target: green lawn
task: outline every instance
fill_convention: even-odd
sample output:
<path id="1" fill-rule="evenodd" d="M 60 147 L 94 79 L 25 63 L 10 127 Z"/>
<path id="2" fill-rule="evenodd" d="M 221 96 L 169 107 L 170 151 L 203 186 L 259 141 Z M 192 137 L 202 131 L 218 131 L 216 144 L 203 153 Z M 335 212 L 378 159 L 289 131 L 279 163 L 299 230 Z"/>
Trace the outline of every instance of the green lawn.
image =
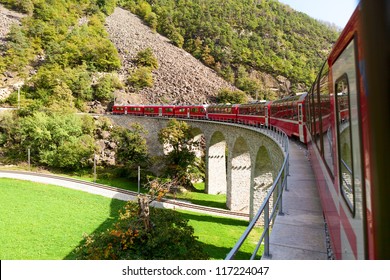
<path id="1" fill-rule="evenodd" d="M 190 202 L 194 204 L 224 209 L 227 209 L 226 204 L 226 195 L 223 194 L 219 195 L 212 195 L 204 193 L 205 183 L 198 183 L 194 185 L 196 190 L 196 191 L 177 194 L 175 198 L 179 200 L 182 200 Z M 112 178 L 108 179 L 102 178 L 98 178 L 96 182 L 102 184 L 115 187 L 137 192 L 138 190 L 138 186 L 137 181 L 131 180 L 124 178 Z M 64 176 L 86 181 L 92 182 L 94 180 L 92 174 L 82 174 L 84 175 L 72 174 L 72 175 L 60 173 L 54 173 L 60 176 Z M 21 167 L 14 168 L 13 166 L 12 170 L 25 170 L 25 168 Z M 141 193 L 147 192 L 146 189 L 141 187 Z M 174 195 L 168 195 L 167 198 L 174 198 Z"/>
<path id="2" fill-rule="evenodd" d="M 119 209 L 123 206 L 124 202 L 103 197 L 83 192 L 60 187 L 10 179 L 0 179 L 0 259 L 63 259 L 70 258 L 72 250 L 80 244 L 83 233 L 90 233 L 103 230 L 112 224 L 117 217 Z M 190 212 L 182 212 L 185 217 L 194 228 L 197 235 L 212 259 L 223 259 L 247 226 L 247 222 L 232 219 L 216 217 Z M 249 243 L 244 245 L 243 253 L 237 258 L 248 258 L 249 247 L 253 247 L 256 239 L 252 238 Z"/>

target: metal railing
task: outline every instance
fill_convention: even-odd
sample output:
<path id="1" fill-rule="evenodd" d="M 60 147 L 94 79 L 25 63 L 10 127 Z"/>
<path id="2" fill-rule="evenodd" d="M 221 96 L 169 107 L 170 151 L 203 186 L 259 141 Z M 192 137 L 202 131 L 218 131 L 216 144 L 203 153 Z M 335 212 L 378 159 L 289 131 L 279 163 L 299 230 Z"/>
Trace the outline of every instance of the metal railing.
<path id="1" fill-rule="evenodd" d="M 274 127 L 268 127 L 265 129 L 269 130 L 275 140 L 279 142 L 284 150 L 285 154 L 285 158 L 282 166 L 272 186 L 269 190 L 267 195 L 256 214 L 249 224 L 245 231 L 230 252 L 226 256 L 225 260 L 232 260 L 235 256 L 249 235 L 258 223 L 262 215 L 264 218 L 264 229 L 252 254 L 250 259 L 254 260 L 262 244 L 264 244 L 264 249 L 263 256 L 268 257 L 270 256 L 269 249 L 269 242 L 270 228 L 273 221 L 276 217 L 276 214 L 283 215 L 282 201 L 283 195 L 283 189 L 287 190 L 287 179 L 289 164 L 289 159 L 288 138 L 286 134 L 280 130 Z M 275 196 L 277 193 L 277 198 L 274 202 L 270 213 L 270 202 L 275 193 Z"/>

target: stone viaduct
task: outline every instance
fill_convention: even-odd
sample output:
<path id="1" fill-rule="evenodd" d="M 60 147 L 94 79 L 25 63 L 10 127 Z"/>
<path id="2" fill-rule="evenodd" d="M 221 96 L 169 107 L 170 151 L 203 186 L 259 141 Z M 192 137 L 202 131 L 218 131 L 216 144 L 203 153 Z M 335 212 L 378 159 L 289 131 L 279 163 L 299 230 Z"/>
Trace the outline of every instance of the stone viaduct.
<path id="1" fill-rule="evenodd" d="M 272 184 L 282 166 L 285 156 L 285 151 L 283 146 L 275 140 L 275 136 L 268 130 L 262 130 L 241 125 L 195 120 L 185 120 L 192 128 L 194 138 L 204 136 L 206 144 L 205 152 L 206 170 L 206 192 L 210 194 L 226 194 L 226 203 L 228 208 L 233 211 L 247 212 L 252 217 L 257 212 L 267 193 L 267 190 Z M 146 138 L 150 153 L 154 155 L 164 155 L 164 147 L 158 142 L 158 132 L 165 127 L 169 119 L 163 118 L 158 118 L 112 115 L 110 117 L 115 124 L 129 128 L 135 123 L 142 125 L 148 132 Z"/>

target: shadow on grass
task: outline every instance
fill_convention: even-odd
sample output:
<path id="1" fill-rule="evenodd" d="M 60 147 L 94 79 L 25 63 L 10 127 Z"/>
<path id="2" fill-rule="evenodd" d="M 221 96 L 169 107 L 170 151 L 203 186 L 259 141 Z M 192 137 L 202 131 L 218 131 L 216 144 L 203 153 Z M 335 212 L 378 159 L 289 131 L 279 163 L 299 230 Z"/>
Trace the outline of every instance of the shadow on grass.
<path id="1" fill-rule="evenodd" d="M 119 218 L 119 211 L 125 206 L 126 202 L 126 201 L 116 199 L 115 196 L 114 197 L 111 201 L 110 208 L 110 214 L 108 218 L 94 230 L 93 234 L 98 234 L 105 231 L 109 228 L 113 226 Z M 77 247 L 81 246 L 84 242 L 84 238 L 82 238 L 78 246 L 71 251 L 68 255 L 64 257 L 64 260 L 75 260 L 76 258 L 75 252 L 76 252 Z"/>
<path id="2" fill-rule="evenodd" d="M 242 226 L 247 227 L 248 225 L 248 221 L 242 220 L 237 220 L 228 218 L 212 216 L 199 214 L 192 214 L 188 212 L 184 211 L 180 211 L 184 219 L 193 220 L 204 222 L 216 223 L 221 224 L 232 226 Z"/>
<path id="3" fill-rule="evenodd" d="M 200 242 L 205 252 L 209 255 L 211 260 L 224 260 L 225 258 L 232 248 L 226 247 L 219 247 L 211 244 L 207 244 L 202 242 Z M 250 253 L 242 252 L 238 252 L 235 257 L 235 260 L 249 260 L 251 256 L 251 254 Z"/>
<path id="4" fill-rule="evenodd" d="M 200 214 L 191 213 L 186 211 L 179 211 L 184 219 L 202 222 L 221 224 L 229 226 L 242 226 L 246 227 L 248 225 L 248 221 L 231 219 L 222 217 L 218 217 Z M 110 214 L 108 218 L 103 222 L 94 230 L 92 234 L 98 234 L 105 231 L 116 223 L 119 217 L 119 211 L 126 205 L 126 201 L 119 200 L 114 197 L 111 202 L 110 207 Z M 231 247 L 217 246 L 198 241 L 203 247 L 205 252 L 209 255 L 210 259 L 215 259 L 219 260 L 224 259 L 231 249 Z M 72 250 L 68 255 L 64 257 L 64 260 L 76 260 L 76 251 L 78 247 L 84 244 L 85 241 L 83 237 L 79 243 L 77 247 Z M 250 254 L 248 253 L 240 252 L 236 255 L 236 259 L 250 259 Z M 167 211 L 175 211 L 171 210 L 167 209 Z"/>

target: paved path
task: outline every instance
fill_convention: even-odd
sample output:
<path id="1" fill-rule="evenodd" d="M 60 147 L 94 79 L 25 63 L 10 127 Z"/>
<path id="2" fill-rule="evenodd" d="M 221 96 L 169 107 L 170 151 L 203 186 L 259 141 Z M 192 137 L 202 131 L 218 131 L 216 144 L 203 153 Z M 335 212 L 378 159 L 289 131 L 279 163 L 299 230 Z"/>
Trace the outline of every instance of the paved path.
<path id="1" fill-rule="evenodd" d="M 288 176 L 288 190 L 283 193 L 283 216 L 277 216 L 270 236 L 270 259 L 275 260 L 327 260 L 327 253 L 325 227 L 321 204 L 313 170 L 306 156 L 307 151 L 305 147 L 293 141 L 290 141 L 290 176 Z"/>

